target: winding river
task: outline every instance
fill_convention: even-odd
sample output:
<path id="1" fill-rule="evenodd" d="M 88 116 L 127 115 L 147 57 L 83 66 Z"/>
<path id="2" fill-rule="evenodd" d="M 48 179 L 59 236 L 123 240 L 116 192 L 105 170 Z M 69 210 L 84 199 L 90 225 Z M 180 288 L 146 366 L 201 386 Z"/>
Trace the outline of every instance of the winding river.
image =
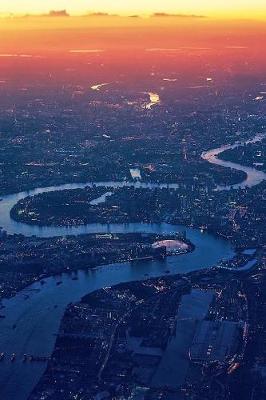
<path id="1" fill-rule="evenodd" d="M 84 295 L 97 289 L 123 282 L 147 279 L 147 275 L 152 277 L 165 275 L 167 269 L 172 274 L 187 272 L 213 266 L 221 259 L 230 259 L 234 253 L 229 243 L 222 239 L 195 229 L 163 223 L 159 224 L 91 224 L 86 226 L 72 227 L 43 227 L 31 226 L 13 221 L 10 217 L 10 210 L 17 201 L 29 195 L 56 190 L 80 188 L 93 184 L 68 184 L 55 187 L 41 188 L 4 197 L 0 203 L 0 224 L 9 234 L 18 233 L 28 236 L 34 235 L 41 237 L 58 236 L 72 234 L 81 234 L 97 232 L 143 232 L 166 233 L 177 231 L 186 230 L 188 238 L 196 245 L 195 252 L 178 256 L 169 257 L 163 261 L 157 261 L 118 264 L 103 266 L 91 271 L 78 271 L 76 280 L 69 274 L 64 274 L 59 277 L 49 277 L 44 284 L 37 282 L 20 292 L 15 297 L 3 301 L 5 318 L 0 320 L 0 352 L 4 351 L 8 356 L 0 364 L 0 398 L 6 400 L 26 400 L 47 366 L 43 363 L 22 363 L 23 354 L 50 355 L 53 349 L 60 322 L 67 304 L 77 301 Z M 246 181 L 233 187 L 242 187 L 255 185 L 265 178 L 265 174 L 258 176 L 256 170 L 234 164 L 233 168 L 244 170 L 247 174 Z M 156 187 L 170 187 L 177 188 L 178 185 L 155 184 L 119 182 L 101 182 L 96 185 L 114 187 L 131 186 L 151 188 Z M 229 167 L 233 164 L 218 160 L 216 156 L 228 146 L 204 153 L 202 157 L 210 162 Z M 10 356 L 14 352 L 17 356 L 15 362 L 10 362 Z M 57 285 L 58 280 L 62 281 L 61 285 Z"/>
<path id="2" fill-rule="evenodd" d="M 225 145 L 218 148 L 207 151 L 202 153 L 202 158 L 210 163 L 229 168 L 245 172 L 246 174 L 246 178 L 243 182 L 229 186 L 218 186 L 217 189 L 220 190 L 229 190 L 230 188 L 237 189 L 243 189 L 246 187 L 251 187 L 256 185 L 260 183 L 264 180 L 266 180 L 266 174 L 263 172 L 251 167 L 245 166 L 232 162 L 223 160 L 218 158 L 219 154 L 227 150 L 236 148 L 241 146 L 258 142 L 265 138 L 265 135 L 259 134 L 253 138 L 249 140 L 243 141 L 238 142 L 232 145 Z"/>

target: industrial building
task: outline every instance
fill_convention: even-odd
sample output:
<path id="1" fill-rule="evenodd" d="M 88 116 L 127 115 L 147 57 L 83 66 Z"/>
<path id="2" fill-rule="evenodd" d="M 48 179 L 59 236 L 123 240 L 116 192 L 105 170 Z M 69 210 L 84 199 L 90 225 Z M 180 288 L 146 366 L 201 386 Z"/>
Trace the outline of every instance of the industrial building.
<path id="1" fill-rule="evenodd" d="M 194 362 L 202 363 L 212 361 L 224 361 L 228 356 L 232 356 L 235 352 L 240 332 L 240 327 L 239 323 L 230 321 L 211 321 L 205 320 L 198 323 L 192 344 L 190 350 L 190 359 Z"/>

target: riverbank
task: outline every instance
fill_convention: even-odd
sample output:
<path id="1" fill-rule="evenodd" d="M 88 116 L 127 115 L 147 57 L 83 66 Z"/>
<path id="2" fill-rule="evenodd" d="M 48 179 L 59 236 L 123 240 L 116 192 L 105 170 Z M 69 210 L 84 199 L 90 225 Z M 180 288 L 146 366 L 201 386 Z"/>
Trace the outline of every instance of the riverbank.
<path id="1" fill-rule="evenodd" d="M 88 181 L 87 179 L 81 179 L 77 176 L 63 177 L 45 178 L 38 182 L 38 186 L 43 189 L 52 188 L 57 188 L 71 185 L 74 187 L 78 188 L 92 185 L 92 181 L 98 186 L 103 186 L 104 177 L 102 176 L 94 176 L 92 180 Z M 225 150 L 232 149 L 238 146 L 255 142 L 263 139 L 266 135 L 256 135 L 255 138 L 244 141 L 221 146 L 217 148 L 205 151 L 201 154 L 201 158 L 213 164 L 219 165 L 247 173 L 241 168 L 241 165 L 234 163 L 234 165 L 227 161 L 223 161 L 223 165 L 219 163 L 217 155 Z M 135 179 L 130 180 L 131 175 L 126 175 L 127 181 L 121 181 L 120 184 L 124 186 L 152 187 L 179 187 L 182 182 L 164 182 L 163 184 L 159 184 L 157 180 L 151 181 L 151 176 L 142 176 L 141 183 L 134 180 Z M 36 187 L 36 183 L 27 181 L 16 187 L 20 194 L 21 193 L 25 193 L 25 198 L 29 194 L 34 191 Z M 18 192 L 14 190 L 9 189 L 1 191 L 0 197 L 15 196 Z M 221 190 L 224 189 L 230 188 L 235 185 L 230 184 L 226 186 L 218 186 Z M 109 186 L 114 182 L 111 180 L 104 182 L 105 186 Z M 64 184 L 67 180 L 70 184 Z M 239 186 L 236 183 L 236 188 Z M 243 181 L 238 184 L 241 185 Z M 254 184 L 258 184 L 255 181 Z"/>
<path id="2" fill-rule="evenodd" d="M 210 333 L 215 327 L 219 334 L 223 332 L 217 341 L 213 338 L 211 348 L 203 348 L 200 352 L 194 348 L 195 353 L 200 355 L 198 362 L 213 361 L 219 357 L 220 364 L 230 365 L 230 355 L 238 356 L 246 346 L 241 335 L 224 336 L 224 332 L 228 332 L 228 327 L 240 332 L 248 316 L 246 298 L 240 281 L 228 279 L 230 275 L 224 271 L 208 271 L 204 273 L 191 273 L 189 277 L 180 275 L 163 277 L 109 287 L 88 294 L 79 302 L 68 306 L 61 322 L 54 351 L 45 373 L 31 395 L 29 400 L 37 400 L 45 393 L 49 392 L 55 395 L 59 392 L 66 396 L 73 390 L 73 381 L 90 398 L 94 398 L 105 389 L 113 395 L 127 397 L 137 384 L 145 385 L 147 389 L 166 388 L 178 391 L 182 385 L 189 385 L 202 376 L 200 364 L 196 367 L 189 357 L 190 351 L 198 334 L 198 326 L 204 323 Z M 77 374 L 73 374 L 73 366 L 68 361 L 74 357 Z M 219 290 L 217 290 L 217 277 L 219 281 Z M 212 368 L 217 368 L 213 362 Z M 112 384 L 118 382 L 117 386 Z"/>
<path id="3" fill-rule="evenodd" d="M 109 233 L 74 236 L 69 236 L 65 238 L 44 238 L 23 237 L 16 235 L 3 237 L 1 241 L 0 258 L 0 286 L 1 292 L 0 299 L 6 297 L 12 297 L 20 290 L 39 280 L 66 272 L 73 273 L 78 270 L 89 270 L 101 265 L 108 263 L 115 263 L 149 261 L 158 259 L 162 259 L 173 254 L 178 255 L 189 253 L 195 249 L 194 244 L 187 238 L 183 238 L 182 233 L 148 233 L 144 234 L 138 232 L 134 233 L 125 233 L 109 234 Z M 162 246 L 154 248 L 153 244 L 161 242 L 165 240 L 170 240 L 177 243 L 177 246 L 173 249 Z"/>
<path id="4" fill-rule="evenodd" d="M 72 275 L 66 274 L 45 279 L 45 283 L 37 282 L 23 290 L 13 297 L 3 301 L 6 318 L 0 320 L 0 349 L 8 354 L 17 354 L 18 360 L 12 363 L 7 360 L 0 364 L 0 394 L 6 400 L 14 400 L 19 392 L 20 400 L 26 400 L 29 394 L 46 368 L 46 364 L 25 364 L 18 361 L 22 359 L 24 354 L 36 354 L 40 356 L 48 356 L 53 352 L 55 341 L 55 335 L 58 331 L 60 321 L 68 304 L 78 301 L 81 297 L 98 289 L 108 287 L 123 282 L 142 281 L 148 278 L 166 275 L 188 274 L 197 271 L 203 270 L 205 279 L 207 270 L 216 265 L 222 260 L 228 260 L 232 258 L 234 253 L 229 242 L 208 233 L 201 233 L 200 230 L 163 223 L 159 224 L 116 224 L 112 225 L 90 224 L 84 227 L 66 228 L 39 227 L 18 223 L 10 218 L 10 210 L 19 200 L 27 196 L 58 189 L 58 186 L 48 188 L 39 188 L 27 193 L 23 192 L 10 196 L 4 196 L 0 204 L 1 225 L 9 233 L 22 234 L 21 239 L 28 236 L 33 242 L 38 238 L 56 237 L 61 248 L 60 257 L 64 256 L 64 242 L 67 246 L 72 236 L 64 237 L 71 234 L 78 235 L 85 233 L 134 233 L 138 232 L 162 234 L 177 231 L 186 231 L 187 237 L 195 246 L 195 250 L 191 253 L 169 257 L 163 260 L 143 261 L 136 263 L 115 264 L 92 269 L 88 271 L 78 271 L 74 280 Z M 124 182 L 102 182 L 97 186 L 107 186 L 122 187 L 133 184 Z M 62 185 L 59 190 L 69 189 L 87 186 L 88 184 L 72 185 Z M 133 186 L 148 188 L 153 188 L 154 184 L 137 183 Z M 156 184 L 157 187 L 172 187 L 166 184 Z M 252 184 L 257 184 L 256 178 Z M 211 197 L 207 191 L 206 196 Z M 177 188 L 178 184 L 172 184 Z M 224 273 L 232 273 L 225 270 Z"/>
<path id="5" fill-rule="evenodd" d="M 3 300 L 5 318 L 0 321 L 0 350 L 9 354 L 16 353 L 18 360 L 23 358 L 23 354 L 30 354 L 42 356 L 49 356 L 53 350 L 55 341 L 54 335 L 57 331 L 66 306 L 92 291 L 121 282 L 129 282 L 137 280 L 143 280 L 153 277 L 166 275 L 181 274 L 202 269 L 206 270 L 215 265 L 222 259 L 231 259 L 234 253 L 229 243 L 225 241 L 207 233 L 202 234 L 199 230 L 171 225 L 166 223 L 157 225 L 142 224 L 108 227 L 120 230 L 131 231 L 153 232 L 159 234 L 186 230 L 187 237 L 195 246 L 195 250 L 187 254 L 168 257 L 162 260 L 140 261 L 136 263 L 126 263 L 97 267 L 84 271 L 78 271 L 74 276 L 70 273 L 43 279 L 45 283 L 40 281 L 35 283 L 8 300 Z M 20 393 L 20 400 L 24 400 L 35 385 L 44 371 L 46 364 L 41 363 L 25 364 L 18 361 L 11 363 L 6 360 L 0 366 L 0 393 L 7 400 L 16 399 L 16 393 Z M 60 246 L 68 246 L 71 241 L 71 237 L 67 238 L 54 238 Z M 36 242 L 36 237 L 28 239 Z M 64 249 L 60 252 L 61 256 L 65 253 Z M 78 236 L 80 241 L 83 236 Z"/>
<path id="6" fill-rule="evenodd" d="M 205 160 L 209 162 L 220 166 L 229 168 L 244 172 L 246 174 L 246 178 L 243 182 L 232 185 L 228 187 L 224 187 L 220 186 L 217 187 L 218 190 L 239 189 L 243 189 L 247 187 L 252 187 L 266 180 L 266 173 L 255 168 L 249 167 L 219 158 L 219 155 L 225 151 L 230 149 L 234 149 L 242 146 L 254 143 L 261 141 L 265 138 L 265 134 L 257 134 L 254 138 L 244 141 L 239 141 L 233 144 L 229 145 L 225 145 L 218 148 L 209 150 L 202 153 L 201 157 Z"/>
<path id="7" fill-rule="evenodd" d="M 31 390 L 35 386 L 46 367 L 46 363 L 24 363 L 20 362 L 24 354 L 30 354 L 42 356 L 49 356 L 53 351 L 56 337 L 61 319 L 67 305 L 80 300 L 84 295 L 101 288 L 112 286 L 118 283 L 144 280 L 154 277 L 182 274 L 202 270 L 206 273 L 207 269 L 217 264 L 219 260 L 232 258 L 234 253 L 227 242 L 208 234 L 202 234 L 196 230 L 188 229 L 187 235 L 195 245 L 195 249 L 192 253 L 168 257 L 163 260 L 141 261 L 134 263 L 113 264 L 92 269 L 88 271 L 77 271 L 73 280 L 73 275 L 68 273 L 45 279 L 45 283 L 36 282 L 10 299 L 3 301 L 4 311 L 6 318 L 0 321 L 0 350 L 10 355 L 16 353 L 16 360 L 13 364 L 7 359 L 0 364 L 0 395 L 7 400 L 16 400 L 16 394 L 20 393 L 20 400 L 26 400 Z M 168 229 L 173 231 L 173 225 Z"/>
<path id="8" fill-rule="evenodd" d="M 262 136 L 261 140 L 254 141 L 248 145 L 243 145 L 233 148 L 226 150 L 218 155 L 219 158 L 225 161 L 233 162 L 237 162 L 239 164 L 244 165 L 251 168 L 254 168 L 265 173 L 266 173 L 266 162 L 265 158 L 266 154 L 265 152 L 266 144 L 266 137 Z"/>

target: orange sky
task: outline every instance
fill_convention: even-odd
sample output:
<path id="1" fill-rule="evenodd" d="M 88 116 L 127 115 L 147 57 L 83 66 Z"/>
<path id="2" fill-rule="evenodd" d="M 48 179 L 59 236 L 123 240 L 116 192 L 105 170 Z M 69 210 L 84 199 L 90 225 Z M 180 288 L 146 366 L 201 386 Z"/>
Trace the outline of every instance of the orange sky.
<path id="1" fill-rule="evenodd" d="M 124 17 L 116 16 L 80 16 L 54 17 L 43 15 L 51 9 L 64 10 L 64 0 L 52 5 L 46 0 L 40 3 L 49 5 L 46 10 L 30 8 L 31 16 L 25 15 L 0 19 L 0 69 L 2 80 L 10 77 L 10 82 L 16 81 L 23 82 L 26 75 L 30 81 L 34 78 L 37 83 L 42 73 L 51 82 L 47 71 L 53 71 L 55 77 L 53 81 L 67 82 L 69 75 L 73 72 L 71 80 L 78 82 L 82 70 L 85 81 L 90 75 L 95 80 L 101 82 L 116 80 L 125 73 L 133 77 L 140 74 L 146 77 L 151 68 L 158 66 L 167 71 L 182 71 L 193 76 L 204 74 L 208 76 L 216 71 L 227 76 L 234 76 L 237 72 L 245 73 L 247 77 L 265 75 L 266 57 L 265 58 L 266 26 L 265 20 L 241 19 L 239 14 L 230 14 L 232 18 L 228 19 L 220 12 L 219 19 L 211 17 L 198 17 L 207 14 L 198 10 L 184 10 L 183 16 Z M 68 8 L 74 2 L 68 0 Z M 27 1 L 21 0 L 20 3 L 25 5 Z M 35 0 L 34 4 L 40 4 L 39 0 Z M 75 0 L 75 4 L 80 4 L 79 0 Z M 17 0 L 10 0 L 11 5 Z M 239 0 L 231 0 L 236 4 Z M 32 15 L 35 10 L 37 15 Z"/>
<path id="2" fill-rule="evenodd" d="M 147 11 L 150 5 L 150 13 L 162 11 L 166 13 L 170 11 L 179 13 L 179 16 L 134 17 L 106 16 L 91 16 L 85 15 L 88 3 L 92 12 L 94 1 L 80 0 L 13 0 L 9 2 L 0 0 L 0 13 L 10 11 L 22 12 L 20 16 L 4 18 L 0 20 L 1 41 L 0 46 L 0 54 L 13 53 L 50 52 L 68 51 L 72 49 L 119 49 L 155 47 L 174 48 L 181 46 L 196 46 L 217 48 L 231 46 L 248 48 L 250 51 L 259 48 L 263 54 L 266 41 L 266 25 L 264 20 L 245 19 L 241 18 L 244 8 L 252 3 L 254 7 L 252 16 L 261 8 L 266 8 L 266 1 L 256 0 L 233 0 L 229 2 L 218 0 L 188 0 L 184 2 L 177 0 L 163 0 L 164 9 L 162 9 L 162 0 L 136 0 L 132 1 L 126 0 L 114 2 L 122 13 L 122 5 L 133 6 L 143 12 Z M 48 10 L 64 10 L 64 6 L 72 14 L 80 12 L 82 16 L 75 15 L 70 17 L 47 17 Z M 110 7 L 111 0 L 98 0 L 97 9 L 115 13 L 115 9 Z M 237 13 L 228 13 L 229 19 L 225 17 L 226 11 L 229 12 L 229 4 L 233 3 Z M 205 17 L 208 10 L 210 16 L 212 11 L 219 19 L 209 16 Z M 263 18 L 266 13 L 261 13 L 259 18 Z M 30 16 L 22 13 L 28 11 Z M 143 4 L 142 9 L 139 3 Z M 243 8 L 239 9 L 242 3 Z"/>

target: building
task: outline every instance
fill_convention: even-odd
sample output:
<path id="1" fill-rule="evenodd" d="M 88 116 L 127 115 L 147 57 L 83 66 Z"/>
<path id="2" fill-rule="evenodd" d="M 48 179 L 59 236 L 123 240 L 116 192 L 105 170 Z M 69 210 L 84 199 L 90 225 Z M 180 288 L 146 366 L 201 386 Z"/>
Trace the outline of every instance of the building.
<path id="1" fill-rule="evenodd" d="M 239 330 L 240 326 L 239 323 L 230 321 L 209 321 L 205 320 L 200 322 L 199 321 L 190 350 L 190 359 L 194 362 L 201 363 L 213 361 L 224 361 L 228 356 L 232 356 L 235 352 L 239 336 Z"/>

